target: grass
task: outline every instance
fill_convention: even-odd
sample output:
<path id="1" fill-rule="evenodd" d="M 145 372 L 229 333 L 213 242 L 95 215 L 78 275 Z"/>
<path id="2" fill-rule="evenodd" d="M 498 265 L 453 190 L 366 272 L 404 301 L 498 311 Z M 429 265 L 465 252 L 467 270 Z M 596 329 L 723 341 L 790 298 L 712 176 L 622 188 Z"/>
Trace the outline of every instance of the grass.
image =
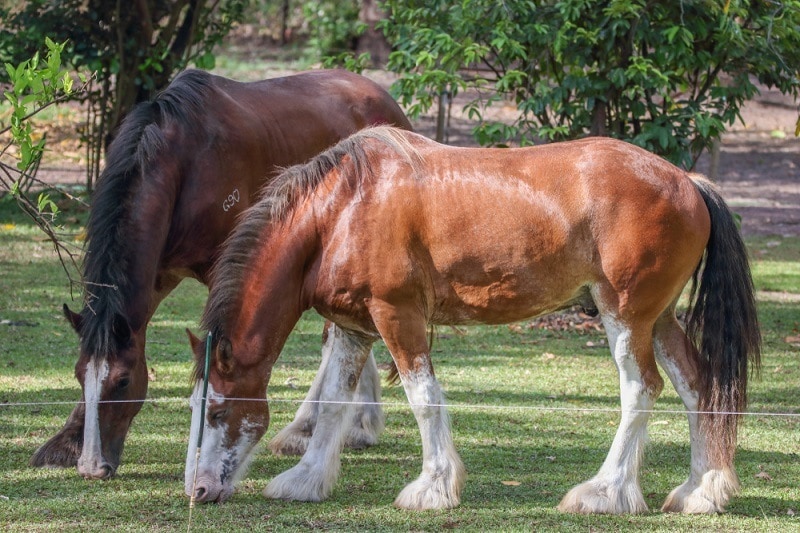
<path id="1" fill-rule="evenodd" d="M 335 530 L 340 531 L 432 531 L 446 529 L 469 531 L 641 531 L 796 531 L 800 525 L 800 360 L 797 346 L 787 342 L 799 335 L 800 238 L 750 241 L 765 341 L 762 379 L 752 381 L 750 409 L 741 432 L 737 466 L 744 490 L 729 504 L 728 513 L 716 516 L 665 515 L 657 511 L 665 496 L 688 475 L 688 429 L 679 401 L 669 384 L 657 404 L 641 476 L 646 500 L 653 511 L 639 516 L 578 516 L 559 513 L 554 508 L 570 487 L 594 475 L 606 455 L 618 422 L 617 375 L 606 348 L 599 347 L 603 334 L 544 331 L 526 326 L 473 327 L 461 334 L 441 327 L 434 345 L 436 372 L 447 393 L 456 444 L 470 474 L 460 507 L 451 511 L 411 512 L 394 509 L 391 504 L 402 487 L 419 473 L 421 451 L 418 431 L 400 387 L 384 389 L 388 426 L 378 446 L 362 451 L 344 451 L 339 483 L 328 501 L 319 504 L 267 501 L 259 494 L 270 478 L 293 465 L 297 459 L 260 453 L 233 499 L 224 505 L 197 506 L 192 515 L 192 530 L 249 531 Z M 26 466 L 33 451 L 60 428 L 81 393 L 72 373 L 77 354 L 76 337 L 60 313 L 62 302 L 72 302 L 65 277 L 47 242 L 5 202 L 0 201 L 0 318 L 11 323 L 0 324 L 0 529 L 12 531 L 82 531 L 87 530 L 186 531 L 190 512 L 183 491 L 183 471 L 188 435 L 189 355 L 184 328 L 196 329 L 206 292 L 200 284 L 188 280 L 162 305 L 149 328 L 148 363 L 153 376 L 146 403 L 130 431 L 118 477 L 106 482 L 86 482 L 73 470 L 37 470 Z M 288 423 L 312 379 L 319 362 L 321 320 L 310 312 L 299 324 L 276 367 L 270 385 L 272 424 L 267 439 Z M 389 361 L 384 346 L 376 347 L 378 362 Z M 84 214 L 68 214 L 79 225 Z"/>

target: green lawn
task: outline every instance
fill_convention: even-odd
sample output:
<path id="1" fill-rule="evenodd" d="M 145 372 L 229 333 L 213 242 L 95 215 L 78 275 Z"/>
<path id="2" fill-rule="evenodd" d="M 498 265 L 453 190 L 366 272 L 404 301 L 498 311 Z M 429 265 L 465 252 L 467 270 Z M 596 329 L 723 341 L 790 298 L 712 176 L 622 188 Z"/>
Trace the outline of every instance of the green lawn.
<path id="1" fill-rule="evenodd" d="M 444 529 L 484 531 L 650 531 L 797 531 L 800 527 L 800 352 L 797 343 L 800 327 L 800 239 L 750 241 L 765 341 L 762 377 L 751 386 L 751 415 L 744 420 L 736 464 L 744 488 L 722 516 L 665 515 L 657 511 L 667 493 L 687 477 L 689 456 L 688 429 L 677 396 L 668 384 L 651 420 L 649 444 L 641 477 L 646 500 L 653 511 L 639 516 L 578 516 L 561 514 L 554 509 L 564 493 L 596 472 L 606 455 L 618 422 L 617 375 L 606 348 L 601 333 L 555 332 L 526 327 L 474 327 L 462 333 L 440 327 L 434 347 L 434 364 L 450 403 L 455 440 L 469 473 L 460 508 L 446 511 L 412 512 L 392 508 L 396 494 L 420 472 L 421 447 L 417 428 L 400 387 L 384 389 L 388 426 L 378 446 L 364 451 L 344 451 L 340 480 L 329 501 L 319 504 L 266 501 L 260 494 L 269 479 L 297 461 L 262 451 L 229 503 L 196 507 L 191 528 L 196 531 L 338 530 L 437 531 Z M 73 301 L 64 275 L 48 243 L 6 202 L 0 201 L 0 319 L 11 322 L 0 324 L 0 529 L 13 531 L 44 530 L 73 531 L 187 531 L 190 507 L 183 493 L 183 471 L 188 434 L 189 354 L 184 328 L 196 329 L 206 292 L 197 282 L 187 281 L 161 306 L 149 329 L 148 356 L 153 378 L 146 403 L 130 432 L 118 477 L 106 482 L 86 482 L 73 470 L 37 470 L 26 466 L 33 451 L 60 428 L 81 393 L 72 373 L 77 354 L 77 338 L 61 315 L 63 301 L 80 308 L 77 292 Z M 266 439 L 289 422 L 319 363 L 321 320 L 309 312 L 293 334 L 273 374 L 269 391 L 273 422 Z M 377 346 L 378 363 L 389 360 L 384 346 Z"/>

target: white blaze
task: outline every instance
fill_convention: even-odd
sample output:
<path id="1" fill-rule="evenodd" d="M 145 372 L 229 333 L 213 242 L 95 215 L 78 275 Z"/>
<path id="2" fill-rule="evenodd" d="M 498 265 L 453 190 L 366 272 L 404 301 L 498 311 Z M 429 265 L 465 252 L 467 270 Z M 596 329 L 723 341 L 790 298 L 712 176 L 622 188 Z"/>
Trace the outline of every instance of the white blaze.
<path id="1" fill-rule="evenodd" d="M 82 452 L 78 462 L 78 468 L 80 472 L 90 474 L 94 472 L 104 461 L 102 454 L 99 423 L 99 404 L 103 385 L 109 373 L 109 365 L 106 359 L 99 360 L 93 359 L 88 362 L 84 384 L 85 409 L 84 434 Z"/>

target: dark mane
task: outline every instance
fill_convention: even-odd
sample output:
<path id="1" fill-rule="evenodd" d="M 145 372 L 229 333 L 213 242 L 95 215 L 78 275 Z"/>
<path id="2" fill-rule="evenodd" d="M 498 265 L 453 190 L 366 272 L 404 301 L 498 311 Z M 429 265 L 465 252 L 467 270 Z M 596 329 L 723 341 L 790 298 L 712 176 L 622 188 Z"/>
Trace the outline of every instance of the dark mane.
<path id="1" fill-rule="evenodd" d="M 215 340 L 221 339 L 227 330 L 227 321 L 239 304 L 241 282 L 251 256 L 257 249 L 266 225 L 285 219 L 300 201 L 314 191 L 332 169 L 338 167 L 343 179 L 349 179 L 355 185 L 374 176 L 366 143 L 371 139 L 388 146 L 414 164 L 415 151 L 405 136 L 407 132 L 383 126 L 378 126 L 357 132 L 304 164 L 288 167 L 264 189 L 260 200 L 243 213 L 236 227 L 226 241 L 219 258 L 213 267 L 211 288 L 202 320 L 202 327 L 212 333 Z M 348 163 L 343 163 L 344 158 L 349 158 Z"/>
<path id="2" fill-rule="evenodd" d="M 205 102 L 213 82 L 211 75 L 201 71 L 187 71 L 178 76 L 169 86 L 152 101 L 138 104 L 124 120 L 109 148 L 104 169 L 97 184 L 88 221 L 83 271 L 84 293 L 83 324 L 81 334 L 82 350 L 93 355 L 119 351 L 113 329 L 118 316 L 125 317 L 125 302 L 135 297 L 129 278 L 130 259 L 136 251 L 128 246 L 126 236 L 126 221 L 131 205 L 132 191 L 143 184 L 142 176 L 148 165 L 167 145 L 161 127 L 166 124 L 191 125 L 201 120 L 206 110 Z"/>

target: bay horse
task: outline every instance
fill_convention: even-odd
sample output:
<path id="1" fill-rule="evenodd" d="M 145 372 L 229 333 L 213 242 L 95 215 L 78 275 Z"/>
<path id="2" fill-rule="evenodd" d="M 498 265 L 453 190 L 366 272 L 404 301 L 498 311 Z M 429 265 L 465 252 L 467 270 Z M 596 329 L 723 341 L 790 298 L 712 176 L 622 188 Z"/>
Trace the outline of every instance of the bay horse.
<path id="1" fill-rule="evenodd" d="M 77 314 L 64 305 L 64 314 L 80 337 L 80 355 L 74 371 L 84 393 L 61 431 L 40 447 L 31 460 L 33 466 L 75 466 L 84 478 L 110 478 L 118 468 L 126 434 L 146 395 L 148 383 L 145 349 L 146 328 L 159 303 L 187 276 L 208 284 L 210 266 L 240 213 L 253 202 L 259 189 L 276 175 L 278 168 L 302 162 L 365 126 L 386 123 L 410 129 L 410 123 L 388 93 L 369 79 L 346 71 L 320 70 L 245 84 L 194 69 L 180 74 L 155 100 L 138 105 L 125 120 L 109 149 L 105 167 L 96 188 L 88 221 L 83 274 L 86 289 L 83 310 Z M 314 424 L 315 409 L 303 408 L 275 450 L 289 453 L 301 451 Z M 373 444 L 384 425 L 380 406 L 366 406 L 349 442 L 354 448 Z M 374 404 L 381 388 L 373 360 L 360 390 L 365 400 Z"/>
<path id="2" fill-rule="evenodd" d="M 251 451 L 268 426 L 269 410 L 265 396 L 271 370 L 301 313 L 312 307 L 329 321 L 323 351 L 333 369 L 322 387 L 318 423 L 300 463 L 273 479 L 263 492 L 269 498 L 317 502 L 329 496 L 338 475 L 343 438 L 342 421 L 373 343 L 382 338 L 391 354 L 420 429 L 422 443 L 422 473 L 398 495 L 394 505 L 408 510 L 450 508 L 459 504 L 466 471 L 453 444 L 443 394 L 435 378 L 426 331 L 429 325 L 501 324 L 526 319 L 577 304 L 600 314 L 620 377 L 621 419 L 607 458 L 595 476 L 570 490 L 559 504 L 561 511 L 583 513 L 637 513 L 647 510 L 638 478 L 649 413 L 664 384 L 657 365 L 667 373 L 687 409 L 692 450 L 689 479 L 668 495 L 663 510 L 702 514 L 722 511 L 739 484 L 733 463 L 739 414 L 745 408 L 748 373 L 760 365 L 760 334 L 746 250 L 731 212 L 711 183 L 631 144 L 603 137 L 525 148 L 450 148 L 409 132 L 383 127 L 362 130 L 305 164 L 289 168 L 267 187 L 262 198 L 244 214 L 216 263 L 202 324 L 211 335 L 207 417 L 200 421 L 204 349 L 194 341 L 196 363 L 190 451 L 195 449 L 201 422 L 206 430 L 197 465 L 191 452 L 187 457 L 186 490 L 191 495 L 190 473 L 197 467 L 196 501 L 223 501 L 232 495 L 234 481 L 243 474 Z M 694 279 L 687 334 L 675 316 L 678 300 L 689 281 Z"/>

